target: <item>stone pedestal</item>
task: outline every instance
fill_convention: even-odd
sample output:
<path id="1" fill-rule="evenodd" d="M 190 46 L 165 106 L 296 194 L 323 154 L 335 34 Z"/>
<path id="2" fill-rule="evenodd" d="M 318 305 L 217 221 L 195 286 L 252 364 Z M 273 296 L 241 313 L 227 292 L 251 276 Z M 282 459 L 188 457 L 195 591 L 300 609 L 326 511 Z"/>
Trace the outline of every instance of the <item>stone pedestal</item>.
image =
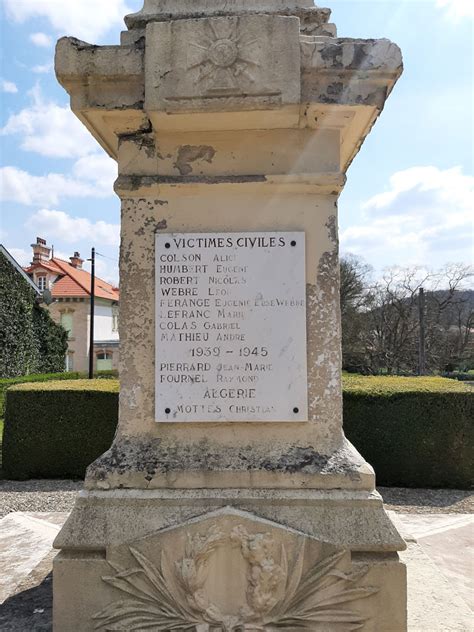
<path id="1" fill-rule="evenodd" d="M 383 509 L 372 469 L 346 440 L 342 429 L 341 364 L 338 271 L 337 201 L 347 170 L 401 72 L 400 50 L 389 41 L 338 39 L 327 9 L 315 8 L 310 0 L 192 1 L 145 0 L 144 10 L 128 17 L 120 46 L 96 47 L 68 37 L 58 41 L 55 71 L 71 97 L 71 108 L 120 167 L 115 189 L 122 201 L 120 421 L 112 448 L 88 468 L 85 488 L 54 545 L 60 550 L 54 564 L 54 624 L 56 632 L 100 630 L 327 630 L 406 631 L 406 575 L 397 553 L 406 546 Z M 305 233 L 307 412 L 303 420 L 184 420 L 176 413 L 168 423 L 157 422 L 155 389 L 155 372 L 161 348 L 155 334 L 156 234 L 219 233 Z"/>

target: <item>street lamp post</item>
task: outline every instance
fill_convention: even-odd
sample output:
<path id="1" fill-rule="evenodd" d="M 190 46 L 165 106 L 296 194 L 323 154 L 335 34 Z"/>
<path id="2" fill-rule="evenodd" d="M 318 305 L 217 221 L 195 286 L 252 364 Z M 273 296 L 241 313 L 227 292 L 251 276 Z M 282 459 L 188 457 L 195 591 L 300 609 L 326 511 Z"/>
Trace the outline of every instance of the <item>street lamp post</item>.
<path id="1" fill-rule="evenodd" d="M 88 260 L 91 261 L 91 277 L 90 300 L 90 317 L 89 360 L 89 379 L 93 379 L 94 375 L 94 321 L 95 299 L 95 248 L 93 247 L 91 251 L 91 258 Z"/>

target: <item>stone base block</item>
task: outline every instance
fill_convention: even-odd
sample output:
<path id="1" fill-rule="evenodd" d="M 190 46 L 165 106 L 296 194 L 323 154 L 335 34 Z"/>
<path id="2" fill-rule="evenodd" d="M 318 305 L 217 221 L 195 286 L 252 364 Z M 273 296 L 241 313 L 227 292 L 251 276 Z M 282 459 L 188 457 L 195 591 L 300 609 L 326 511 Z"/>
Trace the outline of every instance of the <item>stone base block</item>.
<path id="1" fill-rule="evenodd" d="M 396 553 L 406 546 L 383 509 L 382 501 L 377 492 L 295 490 L 126 490 L 82 492 L 71 515 L 54 543 L 61 550 L 54 562 L 54 632 L 105 630 L 174 630 L 204 632 L 297 630 L 336 632 L 359 629 L 369 632 L 406 631 L 406 572 Z"/>
<path id="2" fill-rule="evenodd" d="M 97 627 L 102 622 L 92 618 L 118 599 L 117 590 L 103 581 L 102 577 L 113 575 L 113 571 L 107 562 L 104 554 L 88 554 L 71 556 L 65 553 L 59 553 L 55 558 L 53 567 L 54 595 L 54 632 L 91 632 L 95 630 L 141 630 L 145 628 L 138 627 Z M 370 568 L 365 576 L 361 589 L 377 586 L 379 592 L 369 597 L 367 610 L 370 618 L 363 623 L 363 627 L 357 628 L 365 632 L 407 632 L 406 593 L 406 566 L 398 560 L 398 555 L 380 555 L 376 554 L 369 559 L 353 556 L 353 567 L 363 572 L 366 565 L 370 563 Z M 357 629 L 354 627 L 344 626 L 344 622 L 334 621 L 321 627 L 293 628 L 277 628 L 287 630 L 304 629 L 313 631 L 338 632 Z M 216 626 L 196 628 L 198 632 L 224 630 Z M 161 628 L 157 625 L 146 630 L 190 630 L 190 628 Z M 261 628 L 234 628 L 232 632 L 243 630 L 256 630 Z M 128 596 L 122 593 L 121 598 L 125 601 Z M 269 631 L 273 628 L 262 628 Z"/>

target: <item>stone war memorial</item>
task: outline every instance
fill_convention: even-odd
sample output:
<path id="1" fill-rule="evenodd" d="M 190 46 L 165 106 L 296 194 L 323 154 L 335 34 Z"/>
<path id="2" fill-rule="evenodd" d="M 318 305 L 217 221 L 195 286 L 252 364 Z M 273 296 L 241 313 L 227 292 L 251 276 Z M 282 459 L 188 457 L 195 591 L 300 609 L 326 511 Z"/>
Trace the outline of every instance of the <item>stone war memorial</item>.
<path id="1" fill-rule="evenodd" d="M 389 41 L 338 38 L 328 9 L 315 7 L 312 0 L 145 0 L 143 10 L 126 17 L 120 45 L 98 46 L 67 37 L 57 42 L 56 75 L 71 97 L 71 109 L 119 166 L 115 190 L 121 201 L 121 380 L 119 425 L 112 447 L 89 467 L 83 491 L 54 545 L 59 551 L 54 562 L 54 631 L 81 632 L 96 630 L 222 632 L 294 630 L 382 632 L 406 630 L 406 571 L 397 554 L 406 546 L 384 510 L 371 467 L 344 437 L 342 419 L 337 202 L 349 168 L 402 71 L 401 51 Z"/>

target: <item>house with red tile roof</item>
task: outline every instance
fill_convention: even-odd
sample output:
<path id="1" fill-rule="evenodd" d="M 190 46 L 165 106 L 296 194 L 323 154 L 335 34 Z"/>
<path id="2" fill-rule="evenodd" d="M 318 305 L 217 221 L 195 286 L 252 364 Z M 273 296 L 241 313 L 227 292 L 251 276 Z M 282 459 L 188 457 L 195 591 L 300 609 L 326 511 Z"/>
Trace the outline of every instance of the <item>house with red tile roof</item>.
<path id="1" fill-rule="evenodd" d="M 91 280 L 91 274 L 82 268 L 84 261 L 76 251 L 68 261 L 55 257 L 45 239 L 38 237 L 36 243 L 32 244 L 33 258 L 31 265 L 24 270 L 43 293 L 46 289 L 51 292 L 52 302 L 48 308 L 54 320 L 63 325 L 69 336 L 66 363 L 66 371 L 87 371 L 89 364 L 89 343 Z M 119 289 L 96 276 L 95 281 L 95 302 L 94 347 L 92 351 L 94 355 L 94 366 L 96 370 L 118 369 L 119 345 L 118 320 L 119 316 Z"/>

